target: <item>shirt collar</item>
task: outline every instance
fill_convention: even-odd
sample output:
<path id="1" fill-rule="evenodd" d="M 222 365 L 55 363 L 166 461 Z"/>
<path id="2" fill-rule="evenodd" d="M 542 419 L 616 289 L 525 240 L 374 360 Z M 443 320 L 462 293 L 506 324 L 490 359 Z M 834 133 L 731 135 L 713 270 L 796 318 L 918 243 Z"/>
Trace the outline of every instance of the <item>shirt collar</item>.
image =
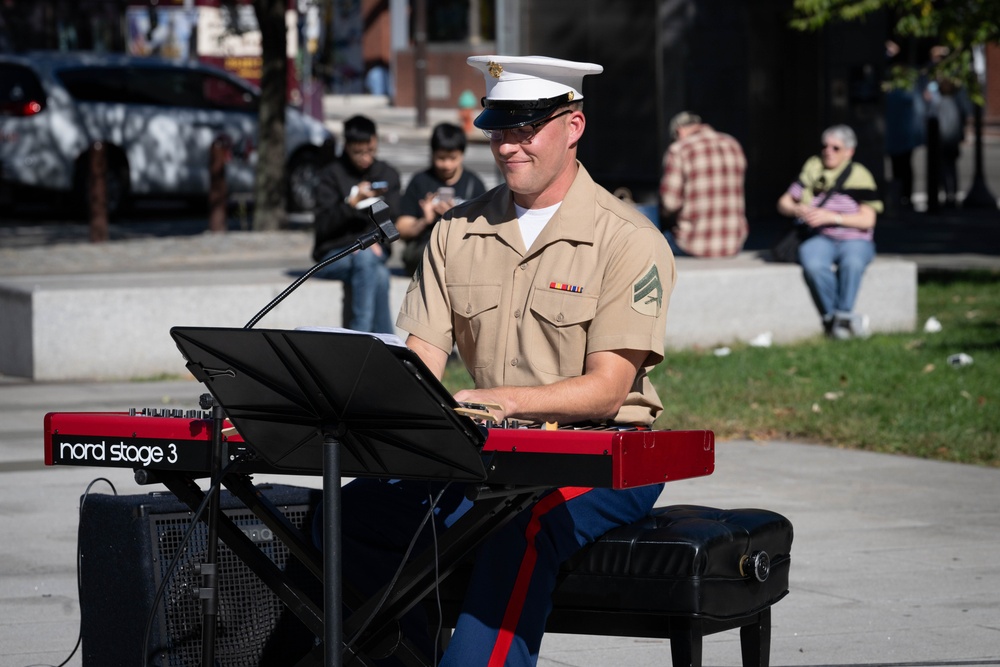
<path id="1" fill-rule="evenodd" d="M 577 162 L 578 168 L 577 174 L 561 205 L 540 235 L 536 245 L 540 248 L 554 241 L 563 241 L 590 244 L 594 242 L 595 231 L 594 227 L 596 191 L 596 184 L 581 163 Z M 497 188 L 483 214 L 470 222 L 467 234 L 496 235 L 512 247 L 519 248 L 522 242 L 511 193 L 506 185 Z M 490 224 L 489 219 L 500 221 Z"/>

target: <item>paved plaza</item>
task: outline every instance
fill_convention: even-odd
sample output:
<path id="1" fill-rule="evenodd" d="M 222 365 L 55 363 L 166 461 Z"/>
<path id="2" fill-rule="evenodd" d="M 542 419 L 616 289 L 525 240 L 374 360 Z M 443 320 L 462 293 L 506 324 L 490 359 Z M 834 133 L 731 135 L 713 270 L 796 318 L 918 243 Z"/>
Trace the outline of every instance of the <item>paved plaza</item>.
<path id="1" fill-rule="evenodd" d="M 790 594 L 773 608 L 772 666 L 915 667 L 1000 665 L 1000 470 L 827 447 L 808 443 L 732 441 L 718 444 L 716 473 L 708 477 L 668 484 L 659 503 L 766 508 L 786 515 L 794 524 Z M 160 487 L 137 487 L 129 470 L 94 468 L 46 468 L 43 464 L 42 424 L 46 412 L 98 411 L 148 407 L 194 408 L 202 388 L 195 381 L 95 382 L 47 383 L 0 376 L 0 667 L 59 666 L 72 652 L 79 632 L 80 608 L 75 577 L 79 497 L 96 478 L 94 493 L 145 494 Z M 85 243 L 87 226 L 52 220 L 0 224 L 0 275 L 80 274 L 94 272 L 132 271 L 213 267 L 219 270 L 249 266 L 308 268 L 309 230 L 289 229 L 263 236 L 238 231 L 222 236 L 201 234 L 188 216 L 179 221 L 161 213 L 149 220 L 115 223 L 113 243 L 97 246 Z M 923 269 L 1000 268 L 1000 214 L 947 210 L 934 217 L 917 215 L 880 221 L 880 251 L 912 258 Z M 539 662 L 542 667 L 648 666 L 669 664 L 669 645 L 660 640 L 548 635 Z M 384 155 L 408 174 L 426 165 L 426 129 L 413 129 L 413 111 L 375 105 L 372 110 L 384 132 Z M 706 639 L 705 665 L 740 665 L 738 632 L 728 632 Z M 495 181 L 487 146 L 472 144 L 469 164 Z M 988 139 L 992 191 L 1000 195 L 1000 139 Z M 333 100 L 326 111 L 334 126 L 353 108 L 349 101 Z M 319 478 L 266 477 L 257 480 L 321 487 Z M 451 110 L 432 114 L 431 121 L 458 119 Z M 79 652 L 66 665 L 82 665 Z"/>

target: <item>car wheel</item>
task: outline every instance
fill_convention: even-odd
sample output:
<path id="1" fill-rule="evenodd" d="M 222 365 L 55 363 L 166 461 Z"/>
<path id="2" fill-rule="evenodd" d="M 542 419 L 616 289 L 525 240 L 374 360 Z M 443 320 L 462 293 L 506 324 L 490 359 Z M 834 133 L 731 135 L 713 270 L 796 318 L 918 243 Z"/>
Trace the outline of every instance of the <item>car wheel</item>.
<path id="1" fill-rule="evenodd" d="M 120 153 L 109 151 L 107 158 L 107 167 L 105 176 L 106 198 L 106 206 L 108 216 L 118 215 L 127 209 L 130 196 L 130 185 L 128 173 L 128 167 L 124 157 Z M 84 207 L 84 214 L 89 216 L 90 204 L 90 193 L 89 189 L 90 175 L 90 153 L 88 152 L 79 159 L 78 164 L 76 186 L 77 197 Z"/>
<path id="2" fill-rule="evenodd" d="M 310 212 L 314 210 L 316 205 L 316 190 L 318 183 L 320 167 L 320 159 L 317 151 L 301 151 L 291 158 L 287 171 L 288 185 L 288 209 L 293 212 Z"/>

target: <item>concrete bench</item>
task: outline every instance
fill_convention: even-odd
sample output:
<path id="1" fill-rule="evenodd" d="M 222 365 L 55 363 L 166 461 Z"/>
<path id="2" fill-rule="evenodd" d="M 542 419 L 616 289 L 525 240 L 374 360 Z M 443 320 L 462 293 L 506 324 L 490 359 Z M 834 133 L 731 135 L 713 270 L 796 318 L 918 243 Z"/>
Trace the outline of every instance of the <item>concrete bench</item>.
<path id="1" fill-rule="evenodd" d="M 295 279 L 282 269 L 240 269 L 220 271 L 179 271 L 124 274 L 96 274 L 0 278 L 0 374 L 44 380 L 93 379 L 129 379 L 186 374 L 183 359 L 169 335 L 170 327 L 181 325 L 241 328 Z M 305 282 L 257 324 L 257 328 L 287 329 L 302 326 L 342 326 L 343 288 L 341 282 L 317 279 Z M 400 279 L 392 284 L 392 300 L 397 308 L 405 292 L 406 281 Z"/>
<path id="2" fill-rule="evenodd" d="M 294 280 L 282 269 L 238 269 L 221 271 L 190 271 L 9 277 L 0 279 L 0 374 L 48 381 L 84 379 L 131 379 L 184 374 L 184 363 L 168 332 L 175 325 L 241 327 Z M 790 342 L 821 333 L 821 324 L 797 265 L 767 263 L 748 252 L 734 259 L 678 259 L 678 282 L 671 299 L 667 328 L 668 348 L 710 347 L 748 340 L 769 331 L 776 343 Z M 916 323 L 916 264 L 904 260 L 879 258 L 869 267 L 859 296 L 858 311 L 870 314 L 873 332 L 912 331 Z M 339 281 L 309 280 L 257 324 L 262 328 L 291 328 L 316 325 L 341 326 L 344 288 Z M 393 276 L 390 299 L 394 309 L 399 309 L 409 278 Z"/>
<path id="3" fill-rule="evenodd" d="M 678 258 L 677 262 L 678 278 L 670 303 L 667 327 L 667 346 L 671 348 L 708 347 L 748 341 L 770 331 L 774 343 L 786 343 L 821 334 L 822 328 L 820 317 L 813 303 L 799 265 L 765 262 L 756 252 L 745 252 L 733 258 L 723 259 Z M 915 263 L 899 259 L 878 257 L 867 269 L 856 304 L 856 311 L 870 316 L 870 325 L 873 332 L 892 332 L 911 331 L 916 327 L 917 307 L 917 268 Z"/>

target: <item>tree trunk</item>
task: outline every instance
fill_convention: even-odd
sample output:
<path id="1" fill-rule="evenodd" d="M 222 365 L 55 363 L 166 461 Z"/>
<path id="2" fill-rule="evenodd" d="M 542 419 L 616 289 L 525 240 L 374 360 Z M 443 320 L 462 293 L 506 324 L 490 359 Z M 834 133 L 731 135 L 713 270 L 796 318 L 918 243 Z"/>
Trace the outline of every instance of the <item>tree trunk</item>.
<path id="1" fill-rule="evenodd" d="M 255 205 L 253 223 L 253 230 L 275 230 L 280 228 L 286 220 L 285 155 L 285 119 L 287 72 L 285 11 L 287 7 L 287 0 L 252 0 L 261 32 L 262 42 L 262 59 L 261 98 L 259 116 L 258 156 L 255 183 Z"/>

